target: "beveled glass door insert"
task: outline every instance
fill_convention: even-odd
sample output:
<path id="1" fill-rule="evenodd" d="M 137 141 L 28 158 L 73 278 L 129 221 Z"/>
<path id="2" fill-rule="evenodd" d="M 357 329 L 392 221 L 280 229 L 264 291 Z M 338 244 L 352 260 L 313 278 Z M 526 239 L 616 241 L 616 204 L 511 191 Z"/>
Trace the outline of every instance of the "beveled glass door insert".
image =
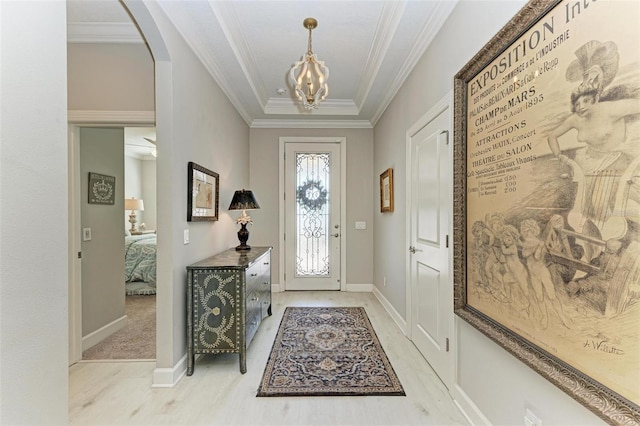
<path id="1" fill-rule="evenodd" d="M 285 243 L 287 247 L 285 288 L 289 290 L 336 290 L 340 289 L 340 242 L 341 232 L 339 220 L 340 186 L 340 150 L 338 144 L 310 143 L 287 143 L 286 150 L 285 192 L 286 200 L 286 231 Z"/>

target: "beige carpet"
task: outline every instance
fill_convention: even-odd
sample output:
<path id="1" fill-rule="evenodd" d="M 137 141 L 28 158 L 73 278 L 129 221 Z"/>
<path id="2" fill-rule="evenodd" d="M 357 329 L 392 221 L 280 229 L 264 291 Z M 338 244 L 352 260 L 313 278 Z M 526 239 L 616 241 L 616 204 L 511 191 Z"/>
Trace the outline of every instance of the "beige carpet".
<path id="1" fill-rule="evenodd" d="M 125 308 L 128 319 L 128 325 L 124 328 L 96 345 L 83 352 L 83 360 L 104 360 L 127 359 L 155 359 L 156 355 L 156 295 L 141 295 L 139 296 L 126 296 Z"/>

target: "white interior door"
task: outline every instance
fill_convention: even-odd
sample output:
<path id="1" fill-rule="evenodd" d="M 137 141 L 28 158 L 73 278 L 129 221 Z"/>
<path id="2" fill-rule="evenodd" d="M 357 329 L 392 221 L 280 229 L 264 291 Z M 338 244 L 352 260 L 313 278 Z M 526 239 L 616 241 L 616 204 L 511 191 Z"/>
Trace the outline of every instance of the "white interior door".
<path id="1" fill-rule="evenodd" d="M 451 358 L 448 352 L 448 341 L 452 328 L 453 293 L 450 276 L 450 259 L 448 243 L 450 199 L 449 176 L 449 150 L 448 141 L 449 111 L 445 109 L 412 136 L 409 143 L 410 147 L 411 172 L 410 181 L 410 259 L 411 313 L 410 317 L 411 339 L 446 385 L 450 385 Z"/>
<path id="2" fill-rule="evenodd" d="M 340 290 L 340 245 L 342 233 L 340 219 L 341 182 L 340 173 L 340 145 L 336 143 L 286 143 L 285 150 L 285 243 L 286 247 L 285 268 L 285 290 Z"/>

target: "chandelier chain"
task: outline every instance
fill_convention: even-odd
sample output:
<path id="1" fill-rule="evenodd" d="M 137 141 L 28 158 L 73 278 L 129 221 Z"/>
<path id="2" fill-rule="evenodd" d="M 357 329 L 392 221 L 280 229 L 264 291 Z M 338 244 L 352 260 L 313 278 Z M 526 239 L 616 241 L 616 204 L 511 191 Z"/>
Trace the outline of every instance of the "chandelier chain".
<path id="1" fill-rule="evenodd" d="M 311 26 L 309 26 L 309 30 L 308 47 L 308 54 L 311 55 L 313 54 L 312 47 L 312 30 Z"/>

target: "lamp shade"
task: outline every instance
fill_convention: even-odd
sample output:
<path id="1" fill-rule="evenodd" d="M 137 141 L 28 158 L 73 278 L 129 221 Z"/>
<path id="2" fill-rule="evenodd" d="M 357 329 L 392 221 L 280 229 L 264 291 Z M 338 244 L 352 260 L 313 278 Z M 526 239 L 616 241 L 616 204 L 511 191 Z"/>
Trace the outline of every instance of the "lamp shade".
<path id="1" fill-rule="evenodd" d="M 125 199 L 125 210 L 134 210 L 143 211 L 144 209 L 144 204 L 142 199 L 138 199 L 132 198 L 130 199 Z"/>
<path id="2" fill-rule="evenodd" d="M 229 210 L 251 210 L 260 208 L 251 190 L 245 190 L 241 190 L 235 191 L 233 198 L 229 207 Z"/>

